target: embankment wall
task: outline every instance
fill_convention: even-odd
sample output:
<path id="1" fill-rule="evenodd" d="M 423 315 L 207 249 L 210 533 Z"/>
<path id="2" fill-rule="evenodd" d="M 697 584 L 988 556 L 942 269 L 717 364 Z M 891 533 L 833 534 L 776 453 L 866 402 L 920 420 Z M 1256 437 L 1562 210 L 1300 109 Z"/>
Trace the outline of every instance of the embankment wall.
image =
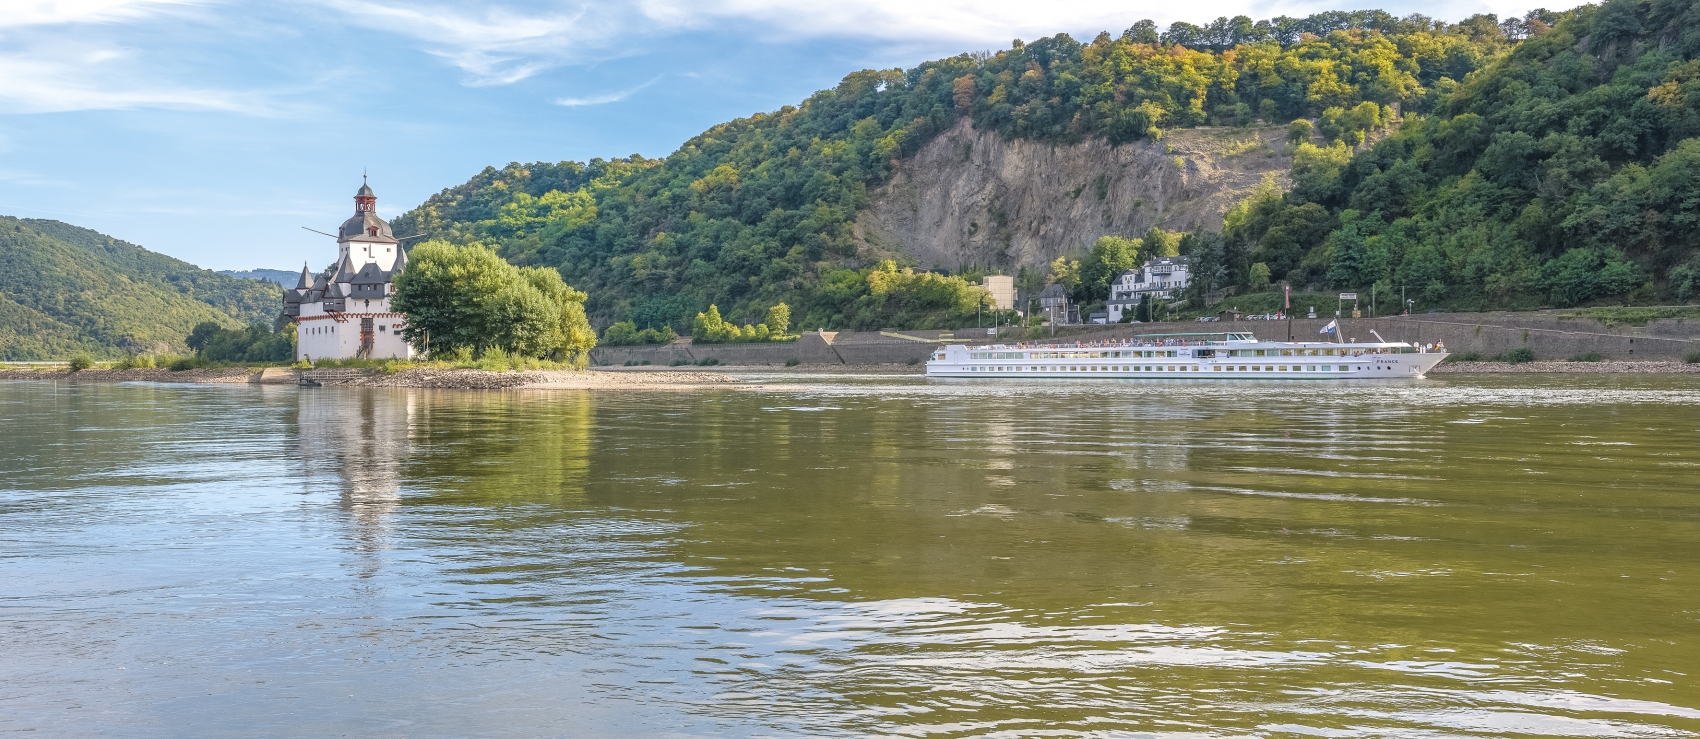
<path id="1" fill-rule="evenodd" d="M 1543 313 L 1460 313 L 1343 320 L 1344 338 L 1373 341 L 1372 329 L 1388 340 L 1427 344 L 1444 343 L 1449 353 L 1477 353 L 1487 358 L 1525 347 L 1541 360 L 1563 360 L 1595 352 L 1603 359 L 1622 361 L 1678 361 L 1700 349 L 1700 320 L 1664 319 L 1639 327 L 1606 324 L 1596 320 Z M 792 358 L 803 364 L 871 365 L 924 362 L 935 344 L 894 337 L 878 332 L 809 332 L 795 342 L 766 344 L 694 345 L 688 341 L 653 347 L 600 347 L 591 352 L 595 365 L 621 365 L 631 361 L 667 366 L 680 359 L 694 364 L 711 357 L 726 365 L 782 365 Z M 1058 331 L 1058 339 L 1079 340 L 1127 338 L 1142 334 L 1236 331 L 1253 333 L 1261 339 L 1287 340 L 1288 321 L 1240 321 L 1156 323 L 1064 328 Z M 1299 341 L 1328 340 L 1319 331 L 1331 318 L 1292 320 L 1291 337 Z M 958 341 L 973 343 L 995 342 L 983 329 L 963 328 L 955 332 Z M 898 333 L 923 338 L 938 337 L 938 331 L 907 331 Z M 1049 336 L 1048 330 L 1033 330 L 1034 340 Z M 1020 334 L 1006 334 L 1004 340 L 1019 340 Z"/>

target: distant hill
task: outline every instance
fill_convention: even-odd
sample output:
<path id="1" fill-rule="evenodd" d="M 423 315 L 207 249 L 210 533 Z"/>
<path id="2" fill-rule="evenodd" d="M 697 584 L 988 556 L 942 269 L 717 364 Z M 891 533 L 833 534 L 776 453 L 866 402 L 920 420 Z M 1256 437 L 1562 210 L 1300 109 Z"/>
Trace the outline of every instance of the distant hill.
<path id="1" fill-rule="evenodd" d="M 287 288 L 293 288 L 299 277 L 299 271 L 267 269 L 260 268 L 248 270 L 218 270 L 219 274 L 240 278 L 266 281 L 274 283 Z"/>
<path id="2" fill-rule="evenodd" d="M 114 357 L 129 352 L 185 351 L 184 339 L 195 324 L 210 320 L 233 327 L 259 321 L 269 325 L 279 308 L 282 289 L 270 283 L 222 275 L 93 231 L 56 221 L 0 216 L 0 360 L 43 360 L 63 358 L 80 351 L 99 357 Z"/>

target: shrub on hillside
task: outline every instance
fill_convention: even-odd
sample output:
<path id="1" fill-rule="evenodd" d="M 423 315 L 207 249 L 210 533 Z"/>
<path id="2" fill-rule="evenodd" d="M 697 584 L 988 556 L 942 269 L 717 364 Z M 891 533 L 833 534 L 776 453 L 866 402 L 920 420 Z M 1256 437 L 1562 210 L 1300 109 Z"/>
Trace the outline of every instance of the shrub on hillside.
<path id="1" fill-rule="evenodd" d="M 71 372 L 78 372 L 92 368 L 94 364 L 93 358 L 86 354 L 78 354 L 71 357 L 69 361 L 69 367 Z"/>

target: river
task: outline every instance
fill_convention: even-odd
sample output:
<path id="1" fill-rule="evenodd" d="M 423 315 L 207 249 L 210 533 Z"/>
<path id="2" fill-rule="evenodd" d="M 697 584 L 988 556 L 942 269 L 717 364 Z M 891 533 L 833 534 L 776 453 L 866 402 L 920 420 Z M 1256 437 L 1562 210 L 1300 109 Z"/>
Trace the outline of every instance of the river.
<path id="1" fill-rule="evenodd" d="M 771 376 L 768 389 L 597 394 L 0 381 L 0 731 L 43 736 L 934 736 L 1684 737 L 1700 735 L 1700 382 L 1692 376 L 1449 376 L 1420 381 L 1325 384 L 1278 382 L 940 382 L 919 377 Z"/>

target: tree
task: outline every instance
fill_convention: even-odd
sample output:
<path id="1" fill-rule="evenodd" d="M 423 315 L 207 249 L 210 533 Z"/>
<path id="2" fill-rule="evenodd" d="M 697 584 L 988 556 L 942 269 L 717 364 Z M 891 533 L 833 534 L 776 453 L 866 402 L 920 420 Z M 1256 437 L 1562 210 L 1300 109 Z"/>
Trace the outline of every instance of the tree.
<path id="1" fill-rule="evenodd" d="M 767 312 L 764 324 L 773 335 L 785 335 L 790 328 L 791 314 L 790 307 L 785 303 L 781 302 L 770 307 Z"/>
<path id="2" fill-rule="evenodd" d="M 452 351 L 464 347 L 480 355 L 491 349 L 533 357 L 554 357 L 583 366 L 596 339 L 583 310 L 584 293 L 568 287 L 553 268 L 517 268 L 481 244 L 454 245 L 433 239 L 410 249 L 408 268 L 396 277 L 392 308 L 409 316 L 403 332 L 408 341 L 422 351 L 428 343 L 434 351 Z"/>
<path id="3" fill-rule="evenodd" d="M 1167 231 L 1157 226 L 1152 226 L 1140 240 L 1140 256 L 1145 259 L 1178 256 L 1182 233 Z"/>
<path id="4" fill-rule="evenodd" d="M 1295 119 L 1289 125 L 1287 138 L 1290 145 L 1295 147 L 1300 144 L 1310 142 L 1314 128 L 1310 121 L 1303 119 Z"/>
<path id="5" fill-rule="evenodd" d="M 218 322 L 207 321 L 195 325 L 186 338 L 185 342 L 189 349 L 198 352 L 206 345 L 209 339 L 224 328 Z"/>
<path id="6" fill-rule="evenodd" d="M 638 330 L 632 321 L 620 321 L 610 325 L 604 330 L 601 343 L 606 346 L 628 346 L 642 343 Z"/>
<path id="7" fill-rule="evenodd" d="M 1110 284 L 1123 272 L 1134 268 L 1137 263 L 1142 240 L 1115 236 L 1103 236 L 1098 239 L 1078 267 L 1080 299 L 1085 302 L 1105 300 L 1109 297 Z"/>
<path id="8" fill-rule="evenodd" d="M 1259 292 L 1268 288 L 1270 281 L 1270 270 L 1267 264 L 1259 262 L 1252 265 L 1249 272 L 1248 289 L 1253 292 Z"/>
<path id="9" fill-rule="evenodd" d="M 1156 23 L 1148 18 L 1137 22 L 1123 33 L 1121 37 L 1123 42 L 1154 45 L 1160 41 Z"/>
<path id="10" fill-rule="evenodd" d="M 717 305 L 711 305 L 706 312 L 698 313 L 693 322 L 692 333 L 693 341 L 699 343 L 713 343 L 722 342 L 738 338 L 741 333 L 736 325 L 727 323 L 720 314 Z"/>
<path id="11" fill-rule="evenodd" d="M 1081 286 L 1081 263 L 1077 260 L 1070 260 L 1065 257 L 1059 256 L 1050 264 L 1047 282 L 1053 284 L 1059 284 L 1074 297 Z"/>

